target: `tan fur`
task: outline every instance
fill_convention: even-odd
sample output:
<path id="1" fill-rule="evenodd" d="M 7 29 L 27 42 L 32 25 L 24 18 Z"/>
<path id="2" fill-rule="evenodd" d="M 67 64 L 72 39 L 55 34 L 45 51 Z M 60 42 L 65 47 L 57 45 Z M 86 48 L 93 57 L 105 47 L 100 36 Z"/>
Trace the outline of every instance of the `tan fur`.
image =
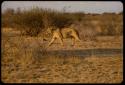
<path id="1" fill-rule="evenodd" d="M 51 34 L 52 32 L 52 38 L 48 45 L 49 46 L 56 40 L 54 39 L 58 39 L 60 41 L 61 45 L 65 45 L 63 43 L 63 39 L 66 38 L 70 37 L 71 39 L 72 37 L 73 42 L 72 40 L 72 44 L 73 46 L 75 41 L 80 41 L 80 39 L 78 35 L 78 33 L 75 29 L 71 28 L 66 28 L 58 29 L 60 28 L 50 27 L 52 28 L 48 28 L 48 30 Z"/>

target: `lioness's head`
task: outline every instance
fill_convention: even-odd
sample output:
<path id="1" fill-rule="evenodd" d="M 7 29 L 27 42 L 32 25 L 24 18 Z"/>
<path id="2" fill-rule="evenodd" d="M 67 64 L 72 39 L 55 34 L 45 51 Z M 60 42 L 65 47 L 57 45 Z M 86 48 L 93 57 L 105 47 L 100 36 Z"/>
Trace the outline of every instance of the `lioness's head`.
<path id="1" fill-rule="evenodd" d="M 53 32 L 56 28 L 57 27 L 50 26 L 52 27 L 48 27 L 47 30 L 48 33 L 52 34 Z"/>

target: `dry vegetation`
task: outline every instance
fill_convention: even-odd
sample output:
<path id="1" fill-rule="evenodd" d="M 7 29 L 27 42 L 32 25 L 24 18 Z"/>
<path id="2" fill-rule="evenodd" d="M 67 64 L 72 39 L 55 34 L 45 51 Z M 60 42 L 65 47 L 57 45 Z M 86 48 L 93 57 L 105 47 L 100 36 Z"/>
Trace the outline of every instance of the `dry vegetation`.
<path id="1" fill-rule="evenodd" d="M 19 9 L 15 11 L 12 9 L 7 9 L 2 15 L 2 27 L 11 27 L 21 31 L 22 33 L 30 36 L 37 36 L 37 35 L 42 33 L 50 26 L 55 26 L 59 28 L 68 27 L 66 26 L 74 25 L 72 26 L 80 32 L 81 39 L 82 37 L 84 40 L 84 35 L 90 35 L 90 34 L 94 36 L 95 35 L 122 35 L 123 33 L 123 18 L 122 13 L 117 14 L 113 13 L 106 13 L 98 15 L 99 14 L 94 14 L 76 13 L 72 13 L 58 12 L 53 10 L 47 9 L 46 10 L 41 8 L 33 8 L 33 9 L 26 11 L 22 11 Z"/>
<path id="2" fill-rule="evenodd" d="M 102 48 L 106 49 L 110 48 L 113 49 L 117 48 L 118 49 L 122 49 L 123 45 L 123 38 L 122 33 L 123 27 L 122 14 L 103 14 L 99 15 L 95 14 L 73 13 L 75 14 L 65 13 L 66 14 L 56 12 L 51 10 L 45 10 L 37 8 L 27 11 L 21 11 L 19 10 L 15 12 L 14 13 L 12 9 L 7 10 L 2 16 L 2 50 L 1 65 L 2 63 L 1 70 L 1 80 L 5 83 L 121 83 L 123 80 L 123 57 L 122 53 L 109 55 L 105 54 L 107 56 L 102 56 L 92 55 L 87 57 L 83 56 L 74 56 L 76 55 L 68 56 L 58 56 L 48 55 L 47 51 L 58 50 L 66 50 L 91 49 Z M 54 43 L 51 47 L 47 48 L 45 47 L 48 43 L 48 41 L 42 41 L 42 37 L 41 36 L 37 36 L 38 34 L 44 32 L 47 26 L 54 24 L 56 26 L 62 28 L 62 27 L 70 25 L 71 23 L 75 24 L 77 30 L 78 28 L 79 30 L 80 36 L 83 41 L 76 46 L 72 47 L 70 39 L 68 40 L 64 40 L 65 45 L 63 48 L 58 42 L 58 41 Z M 101 32 L 97 34 L 97 40 L 91 40 L 84 41 L 84 33 L 88 32 L 82 29 L 86 28 L 89 29 L 88 33 L 85 35 L 90 35 L 92 31 L 89 28 L 93 27 L 94 30 L 97 27 L 91 26 L 91 20 L 99 20 L 100 22 L 98 25 L 100 26 L 102 31 Z M 26 33 L 22 35 L 22 32 Z M 94 34 L 90 36 L 94 36 L 96 34 Z M 53 17 L 49 17 L 53 15 Z"/>

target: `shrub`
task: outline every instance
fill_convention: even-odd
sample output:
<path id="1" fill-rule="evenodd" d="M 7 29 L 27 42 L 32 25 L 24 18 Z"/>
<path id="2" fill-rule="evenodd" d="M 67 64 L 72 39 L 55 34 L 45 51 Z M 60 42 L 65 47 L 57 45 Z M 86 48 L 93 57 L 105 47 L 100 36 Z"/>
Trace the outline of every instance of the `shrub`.
<path id="1" fill-rule="evenodd" d="M 19 28 L 17 29 L 21 30 L 22 34 L 26 34 L 32 36 L 36 36 L 40 33 L 45 31 L 44 30 L 50 26 L 54 26 L 53 25 L 59 28 L 62 28 L 68 26 L 77 22 L 80 22 L 77 24 L 83 24 L 87 26 L 91 26 L 92 25 L 87 22 L 90 22 L 92 20 L 99 20 L 101 24 L 102 31 L 103 32 L 99 34 L 102 35 L 116 35 L 120 33 L 121 35 L 123 29 L 122 25 L 120 25 L 118 26 L 118 23 L 122 23 L 123 22 L 122 18 L 123 18 L 122 14 L 112 14 L 108 13 L 99 15 L 100 14 L 86 14 L 78 12 L 74 13 L 59 12 L 54 10 L 48 9 L 44 9 L 36 7 L 29 10 L 23 11 L 22 11 L 19 9 L 18 8 L 15 12 L 13 9 L 8 9 L 3 13 L 2 14 L 2 27 L 6 27 Z M 118 27 L 117 31 L 116 33 L 115 27 Z M 85 23 L 87 24 L 84 24 Z"/>

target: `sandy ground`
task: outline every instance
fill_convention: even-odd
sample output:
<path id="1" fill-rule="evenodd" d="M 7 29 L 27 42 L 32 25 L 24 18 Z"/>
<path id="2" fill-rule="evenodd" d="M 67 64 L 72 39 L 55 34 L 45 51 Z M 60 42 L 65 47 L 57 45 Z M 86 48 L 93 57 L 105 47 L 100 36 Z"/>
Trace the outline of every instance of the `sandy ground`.
<path id="1" fill-rule="evenodd" d="M 69 61 L 61 63 L 60 62 L 54 63 L 51 60 L 51 64 L 48 60 L 49 63 L 43 63 L 27 65 L 25 68 L 20 66 L 21 65 L 7 64 L 6 62 L 2 68 L 2 81 L 5 83 L 42 83 L 121 83 L 123 80 L 123 57 L 121 56 L 117 56 L 109 57 L 111 56 L 103 57 L 97 57 L 93 56 L 91 57 L 87 57 L 83 59 L 79 59 L 78 62 Z"/>
<path id="2" fill-rule="evenodd" d="M 121 54 L 109 56 L 108 55 L 104 57 L 100 56 L 93 55 L 88 57 L 84 57 L 72 56 L 67 57 L 55 56 L 49 56 L 41 58 L 39 57 L 36 60 L 36 56 L 40 56 L 42 55 L 40 53 L 42 49 L 43 51 L 43 47 L 40 46 L 44 46 L 46 47 L 48 41 L 42 42 L 40 38 L 21 36 L 20 36 L 18 31 L 13 31 L 12 29 L 2 30 L 2 56 L 1 61 L 2 59 L 1 74 L 1 78 L 2 82 L 7 83 L 121 83 L 123 80 L 123 55 Z M 79 45 L 73 47 L 71 46 L 71 42 L 70 40 L 63 43 L 67 43 L 68 44 L 63 47 L 57 42 L 56 42 L 50 47 L 46 49 L 48 50 L 70 50 L 81 49 L 106 48 L 115 48 L 122 49 L 123 45 L 123 40 L 122 36 L 118 38 L 117 39 L 113 37 L 106 36 L 98 39 L 100 41 L 92 42 L 93 41 L 89 42 L 88 41 L 84 42 L 80 42 L 76 43 Z"/>

